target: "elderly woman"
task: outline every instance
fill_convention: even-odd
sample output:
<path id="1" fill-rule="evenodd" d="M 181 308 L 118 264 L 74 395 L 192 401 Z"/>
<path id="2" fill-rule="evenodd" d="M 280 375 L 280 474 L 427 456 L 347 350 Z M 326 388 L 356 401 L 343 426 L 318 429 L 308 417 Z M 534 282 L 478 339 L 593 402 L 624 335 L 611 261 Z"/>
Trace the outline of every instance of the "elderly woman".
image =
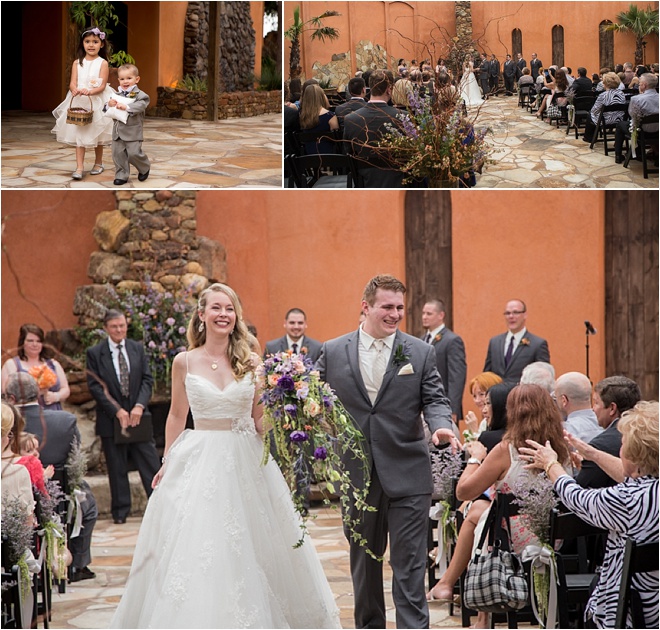
<path id="1" fill-rule="evenodd" d="M 659 540 L 658 521 L 658 459 L 659 455 L 658 402 L 642 402 L 622 415 L 617 427 L 623 436 L 619 460 L 611 456 L 603 458 L 607 472 L 620 482 L 617 486 L 598 489 L 582 489 L 558 464 L 556 452 L 550 444 L 527 439 L 529 447 L 520 448 L 521 454 L 529 456 L 530 462 L 527 467 L 544 470 L 554 485 L 555 491 L 564 505 L 585 521 L 609 531 L 605 554 L 598 582 L 589 601 L 585 614 L 587 618 L 592 618 L 598 628 L 614 628 L 625 542 L 628 537 L 641 544 L 655 542 Z M 632 588 L 641 594 L 647 628 L 659 628 L 658 573 L 634 574 Z M 629 618 L 627 627 L 631 627 Z"/>
<path id="2" fill-rule="evenodd" d="M 45 335 L 42 328 L 34 324 L 24 324 L 19 328 L 18 347 L 18 355 L 6 361 L 2 368 L 1 375 L 2 392 L 4 393 L 7 381 L 10 375 L 17 372 L 26 372 L 34 376 L 40 386 L 39 403 L 42 408 L 54 410 L 62 410 L 61 404 L 70 396 L 70 390 L 66 376 L 61 364 L 52 357 L 52 352 L 45 344 Z"/>
<path id="3" fill-rule="evenodd" d="M 625 93 L 620 88 L 621 82 L 616 73 L 609 72 L 604 74 L 603 79 L 604 92 L 600 93 L 591 109 L 590 116 L 585 122 L 585 129 L 583 140 L 590 143 L 593 138 L 593 134 L 597 132 L 597 126 L 600 114 L 604 107 L 609 105 L 616 104 L 626 105 Z M 610 125 L 624 119 L 624 111 L 616 111 L 614 112 L 606 112 L 604 115 L 606 124 Z"/>

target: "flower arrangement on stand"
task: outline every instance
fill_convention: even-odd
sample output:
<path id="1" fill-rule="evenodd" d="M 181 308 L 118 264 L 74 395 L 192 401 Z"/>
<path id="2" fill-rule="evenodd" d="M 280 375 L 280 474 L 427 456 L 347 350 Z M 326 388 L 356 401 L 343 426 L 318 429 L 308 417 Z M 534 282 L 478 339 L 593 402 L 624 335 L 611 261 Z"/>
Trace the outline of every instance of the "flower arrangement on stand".
<path id="1" fill-rule="evenodd" d="M 3 564 L 9 569 L 17 564 L 19 568 L 20 591 L 23 599 L 28 596 L 31 585 L 31 575 L 28 560 L 33 558 L 32 549 L 33 530 L 30 523 L 30 516 L 26 505 L 18 498 L 10 498 L 7 494 L 2 497 L 2 524 L 1 528 L 3 540 L 6 536 L 6 548 L 3 543 L 3 552 L 6 550 L 7 556 L 3 553 Z"/>
<path id="2" fill-rule="evenodd" d="M 430 518 L 438 521 L 438 548 L 435 558 L 435 562 L 441 574 L 446 571 L 451 555 L 451 547 L 457 536 L 455 515 L 451 503 L 453 496 L 453 479 L 458 478 L 462 471 L 463 452 L 452 453 L 451 448 L 446 448 L 439 451 L 432 451 L 430 456 L 433 481 L 434 485 L 433 497 L 436 502 L 430 509 Z"/>
<path id="3" fill-rule="evenodd" d="M 38 497 L 36 514 L 39 525 L 39 533 L 46 548 L 45 558 L 52 571 L 50 575 L 52 588 L 52 575 L 59 579 L 65 579 L 68 565 L 71 561 L 67 546 L 66 533 L 60 517 L 57 511 L 57 506 L 65 498 L 57 481 L 50 479 L 45 481 L 46 495 L 37 492 Z"/>
<path id="4" fill-rule="evenodd" d="M 302 535 L 296 546 L 303 544 L 306 530 L 303 500 L 296 490 L 296 474 L 304 474 L 308 483 L 313 478 L 324 483 L 326 493 L 338 495 L 343 508 L 342 515 L 344 525 L 354 540 L 364 547 L 368 554 L 376 558 L 356 529 L 360 513 L 376 510 L 366 503 L 369 487 L 370 468 L 365 448 L 364 437 L 329 385 L 321 380 L 310 359 L 305 354 L 296 354 L 286 351 L 268 357 L 259 368 L 260 401 L 264 409 L 264 449 L 263 464 L 267 462 L 272 452 L 289 486 L 295 508 L 302 518 Z M 364 487 L 356 487 L 342 461 L 342 457 L 357 460 L 362 468 Z M 358 517 L 352 518 L 347 508 L 352 504 L 357 511 Z M 327 494 L 323 498 L 327 506 L 331 504 Z"/>
<path id="5" fill-rule="evenodd" d="M 483 165 L 489 162 L 490 149 L 485 140 L 489 128 L 475 128 L 476 116 L 471 119 L 467 116 L 461 99 L 441 87 L 432 97 L 423 97 L 415 92 L 408 95 L 409 105 L 407 112 L 398 113 L 398 120 L 385 124 L 388 132 L 378 144 L 394 167 L 405 173 L 404 184 L 426 180 L 429 187 L 470 186 L 476 172 L 480 172 Z"/>
<path id="6" fill-rule="evenodd" d="M 525 525 L 540 542 L 540 547 L 536 545 L 529 545 L 523 550 L 522 561 L 531 560 L 533 582 L 532 607 L 541 627 L 555 628 L 554 618 L 556 607 L 557 572 L 556 567 L 555 551 L 549 543 L 549 527 L 551 510 L 557 506 L 558 500 L 550 480 L 543 472 L 538 474 L 527 471 L 519 477 L 512 487 L 512 491 L 516 498 L 512 501 L 519 506 L 519 512 Z"/>

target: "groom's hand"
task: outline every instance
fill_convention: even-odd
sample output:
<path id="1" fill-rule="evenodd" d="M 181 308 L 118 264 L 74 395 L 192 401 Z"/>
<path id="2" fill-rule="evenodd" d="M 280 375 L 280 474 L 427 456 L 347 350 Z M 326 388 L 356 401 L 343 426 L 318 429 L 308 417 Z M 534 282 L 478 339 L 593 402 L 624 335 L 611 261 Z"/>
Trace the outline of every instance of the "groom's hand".
<path id="1" fill-rule="evenodd" d="M 432 440 L 435 446 L 442 444 L 449 443 L 451 446 L 453 454 L 461 450 L 462 446 L 452 429 L 446 428 L 442 428 L 435 431 L 432 435 Z"/>

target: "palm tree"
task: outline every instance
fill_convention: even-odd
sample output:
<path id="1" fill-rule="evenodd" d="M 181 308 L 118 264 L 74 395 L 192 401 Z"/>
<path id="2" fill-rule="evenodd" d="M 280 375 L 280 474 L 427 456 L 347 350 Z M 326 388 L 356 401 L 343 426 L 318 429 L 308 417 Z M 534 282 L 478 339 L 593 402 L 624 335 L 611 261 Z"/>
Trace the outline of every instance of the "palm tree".
<path id="1" fill-rule="evenodd" d="M 290 52 L 289 79 L 299 78 L 302 73 L 302 69 L 300 65 L 300 38 L 304 32 L 312 31 L 311 40 L 318 39 L 323 42 L 327 39 L 332 40 L 339 38 L 339 31 L 335 28 L 323 25 L 322 20 L 329 17 L 338 16 L 342 14 L 331 10 L 325 12 L 321 15 L 310 19 L 304 22 L 300 19 L 300 7 L 295 7 L 294 12 L 293 23 L 291 27 L 285 31 L 284 36 L 291 41 Z"/>
<path id="2" fill-rule="evenodd" d="M 635 5 L 630 4 L 629 9 L 618 14 L 616 18 L 618 22 L 602 26 L 604 31 L 609 31 L 625 33 L 630 32 L 634 35 L 636 40 L 635 57 L 635 65 L 639 65 L 644 63 L 644 38 L 649 35 L 654 34 L 658 35 L 658 9 L 652 9 L 648 4 L 646 10 L 642 9 Z"/>

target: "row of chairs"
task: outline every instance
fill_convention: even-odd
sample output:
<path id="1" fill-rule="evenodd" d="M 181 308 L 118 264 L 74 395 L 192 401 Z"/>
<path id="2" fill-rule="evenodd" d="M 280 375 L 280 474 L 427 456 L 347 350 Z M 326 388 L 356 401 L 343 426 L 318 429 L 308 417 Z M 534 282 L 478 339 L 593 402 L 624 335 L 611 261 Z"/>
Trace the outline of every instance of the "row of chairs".
<path id="1" fill-rule="evenodd" d="M 597 577 L 597 566 L 601 563 L 608 531 L 589 524 L 570 511 L 561 508 L 552 510 L 549 526 L 549 542 L 553 547 L 562 540 L 561 549 L 555 553 L 557 569 L 557 619 L 560 628 L 583 627 L 584 611 Z M 623 571 L 616 615 L 616 628 L 625 628 L 626 617 L 630 613 L 635 628 L 646 628 L 639 594 L 631 588 L 634 573 L 657 571 L 659 566 L 659 546 L 657 542 L 639 546 L 630 538 L 626 543 L 623 561 Z M 428 574 L 429 590 L 437 581 L 435 561 L 432 559 L 437 551 L 437 521 L 429 519 L 429 557 Z M 529 606 L 519 612 L 493 616 L 493 624 L 506 622 L 509 628 L 518 628 L 518 621 L 529 621 L 534 624 L 533 612 Z M 464 572 L 455 589 L 461 600 L 461 619 L 463 627 L 470 626 L 470 616 L 476 615 L 477 611 L 467 609 L 463 602 Z M 517 506 L 510 502 L 511 496 L 498 493 L 495 501 L 508 501 L 510 515 L 516 514 Z M 462 519 L 454 493 L 450 506 L 456 513 L 457 528 L 459 531 Z M 526 571 L 531 581 L 530 566 L 525 566 Z M 458 479 L 454 479 L 452 484 L 455 490 Z M 449 614 L 455 614 L 451 605 Z"/>
<path id="2" fill-rule="evenodd" d="M 628 110 L 630 98 L 640 92 L 628 89 L 623 91 L 626 97 L 626 104 L 614 104 L 605 106 L 600 113 L 594 134 L 590 144 L 592 150 L 597 143 L 603 142 L 604 153 L 607 157 L 614 149 L 614 142 L 617 123 L 610 124 L 606 123 L 607 113 L 616 112 L 624 112 L 624 120 L 629 120 Z M 561 124 L 566 124 L 566 136 L 573 129 L 577 140 L 580 130 L 584 133 L 585 125 L 597 96 L 595 94 L 576 96 L 573 100 L 572 105 L 574 109 L 573 119 L 569 121 L 568 107 L 564 107 L 560 118 L 555 120 L 558 128 Z M 658 173 L 658 168 L 651 168 L 646 154 L 647 148 L 654 148 L 657 156 L 658 140 L 658 133 L 645 133 L 643 127 L 658 122 L 658 114 L 645 117 L 638 122 L 637 135 L 637 147 L 642 161 L 643 177 L 648 180 L 649 174 Z M 521 86 L 518 106 L 525 107 L 531 113 L 536 112 L 538 100 L 535 86 Z M 627 169 L 632 158 L 633 147 L 629 144 L 629 138 L 626 138 L 626 156 L 623 165 Z M 564 93 L 556 93 L 555 98 L 562 97 Z"/>

